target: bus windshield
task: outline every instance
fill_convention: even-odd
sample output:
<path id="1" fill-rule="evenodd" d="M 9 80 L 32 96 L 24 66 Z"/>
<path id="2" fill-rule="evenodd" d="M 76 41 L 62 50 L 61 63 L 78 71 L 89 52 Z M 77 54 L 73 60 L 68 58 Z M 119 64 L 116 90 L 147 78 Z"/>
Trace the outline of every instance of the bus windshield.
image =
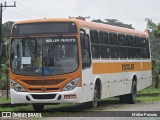
<path id="1" fill-rule="evenodd" d="M 11 68 L 13 73 L 18 74 L 36 76 L 46 76 L 55 75 L 73 72 L 78 68 L 78 55 L 77 50 L 78 52 L 77 43 L 77 37 L 71 36 L 56 36 L 58 37 L 38 38 L 16 38 L 12 39 L 11 50 Z"/>

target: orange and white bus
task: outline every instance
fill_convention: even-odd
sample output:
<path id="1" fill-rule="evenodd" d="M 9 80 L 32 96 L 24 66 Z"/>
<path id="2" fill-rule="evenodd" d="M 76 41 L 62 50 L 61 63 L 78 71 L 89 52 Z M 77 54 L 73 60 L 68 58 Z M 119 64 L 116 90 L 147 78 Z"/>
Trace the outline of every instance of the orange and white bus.
<path id="1" fill-rule="evenodd" d="M 41 19 L 37 20 L 31 20 L 16 22 L 13 26 L 11 34 L 10 64 L 10 84 L 11 104 L 19 104 L 24 103 L 33 105 L 34 110 L 43 110 L 45 104 L 50 103 L 62 103 L 66 102 L 73 103 L 82 103 L 86 102 L 96 108 L 98 99 L 101 99 L 115 96 L 119 96 L 120 100 L 126 102 L 135 103 L 137 91 L 138 91 L 150 85 L 152 81 L 151 70 L 151 61 L 149 43 L 149 37 L 147 32 L 136 31 L 136 30 L 119 27 L 75 19 Z"/>

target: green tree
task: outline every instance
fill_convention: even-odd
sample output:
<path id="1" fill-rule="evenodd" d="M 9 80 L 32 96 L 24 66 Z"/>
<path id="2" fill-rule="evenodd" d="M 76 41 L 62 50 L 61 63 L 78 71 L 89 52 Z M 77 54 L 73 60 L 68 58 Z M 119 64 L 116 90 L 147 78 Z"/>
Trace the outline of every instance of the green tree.
<path id="1" fill-rule="evenodd" d="M 92 22 L 94 22 L 106 24 L 117 26 L 127 28 L 134 29 L 131 24 L 126 24 L 122 22 L 118 21 L 120 20 L 114 19 L 105 19 L 103 20 L 99 19 L 95 19 L 97 20 L 92 20 Z"/>
<path id="2" fill-rule="evenodd" d="M 6 54 L 5 53 L 6 56 L 2 57 L 6 59 L 2 59 L 1 57 L 1 62 L 4 64 L 8 64 L 9 60 L 8 61 L 9 57 L 9 45 L 10 41 L 9 40 L 10 36 L 11 28 L 14 22 L 10 21 L 7 22 L 6 21 L 3 25 L 2 23 L 2 44 L 3 42 L 6 46 L 6 52 L 5 50 Z"/>
<path id="3" fill-rule="evenodd" d="M 147 29 L 151 31 L 155 37 L 156 38 L 160 38 L 160 23 L 156 24 L 156 23 L 151 20 L 153 19 L 147 18 L 146 19 L 147 25 Z"/>
<path id="4" fill-rule="evenodd" d="M 10 21 L 7 22 L 3 24 L 2 25 L 2 38 L 5 43 L 5 40 L 8 40 L 10 37 L 11 28 L 14 22 Z"/>
<path id="5" fill-rule="evenodd" d="M 153 76 L 157 76 L 160 72 L 160 23 L 156 24 L 156 23 L 152 21 L 153 20 L 148 18 L 146 19 L 147 25 L 147 27 L 146 27 L 150 32 L 149 31 L 150 39 L 150 43 L 152 58 L 152 64 L 153 72 Z"/>

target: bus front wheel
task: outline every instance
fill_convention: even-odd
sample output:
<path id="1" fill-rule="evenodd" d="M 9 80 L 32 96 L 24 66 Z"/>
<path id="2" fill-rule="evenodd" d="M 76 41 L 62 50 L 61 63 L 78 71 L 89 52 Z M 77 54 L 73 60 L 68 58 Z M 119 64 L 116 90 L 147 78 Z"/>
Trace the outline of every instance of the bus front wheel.
<path id="1" fill-rule="evenodd" d="M 89 102 L 86 103 L 87 106 L 91 108 L 97 108 L 98 102 L 98 92 L 97 85 L 95 85 L 94 89 L 93 100 Z"/>
<path id="2" fill-rule="evenodd" d="M 34 110 L 37 111 L 43 111 L 44 107 L 44 104 L 32 104 Z"/>
<path id="3" fill-rule="evenodd" d="M 95 85 L 94 90 L 94 97 L 92 102 L 92 106 L 93 108 L 97 108 L 98 102 L 98 94 L 97 85 Z"/>

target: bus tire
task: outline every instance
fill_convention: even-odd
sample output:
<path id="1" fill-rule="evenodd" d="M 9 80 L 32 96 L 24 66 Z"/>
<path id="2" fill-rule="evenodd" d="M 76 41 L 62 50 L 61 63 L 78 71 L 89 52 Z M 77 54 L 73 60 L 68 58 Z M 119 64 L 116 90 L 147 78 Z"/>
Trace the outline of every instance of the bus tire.
<path id="1" fill-rule="evenodd" d="M 86 106 L 90 108 L 97 108 L 98 102 L 98 92 L 97 85 L 95 85 L 94 89 L 94 93 L 93 100 L 89 102 L 86 102 Z"/>
<path id="2" fill-rule="evenodd" d="M 136 80 L 133 80 L 132 84 L 132 88 L 131 92 L 128 96 L 128 100 L 130 101 L 127 101 L 131 104 L 135 104 L 136 103 L 137 91 L 137 84 Z"/>
<path id="3" fill-rule="evenodd" d="M 92 103 L 92 106 L 93 108 L 97 108 L 98 104 L 98 92 L 97 85 L 95 85 L 94 90 L 94 95 Z"/>
<path id="4" fill-rule="evenodd" d="M 136 103 L 137 89 L 137 84 L 136 80 L 133 80 L 132 84 L 131 93 L 129 94 L 119 96 L 120 102 L 122 103 L 126 103 L 135 104 Z"/>
<path id="5" fill-rule="evenodd" d="M 44 104 L 32 104 L 32 106 L 35 112 L 36 111 L 43 111 L 44 107 Z"/>

